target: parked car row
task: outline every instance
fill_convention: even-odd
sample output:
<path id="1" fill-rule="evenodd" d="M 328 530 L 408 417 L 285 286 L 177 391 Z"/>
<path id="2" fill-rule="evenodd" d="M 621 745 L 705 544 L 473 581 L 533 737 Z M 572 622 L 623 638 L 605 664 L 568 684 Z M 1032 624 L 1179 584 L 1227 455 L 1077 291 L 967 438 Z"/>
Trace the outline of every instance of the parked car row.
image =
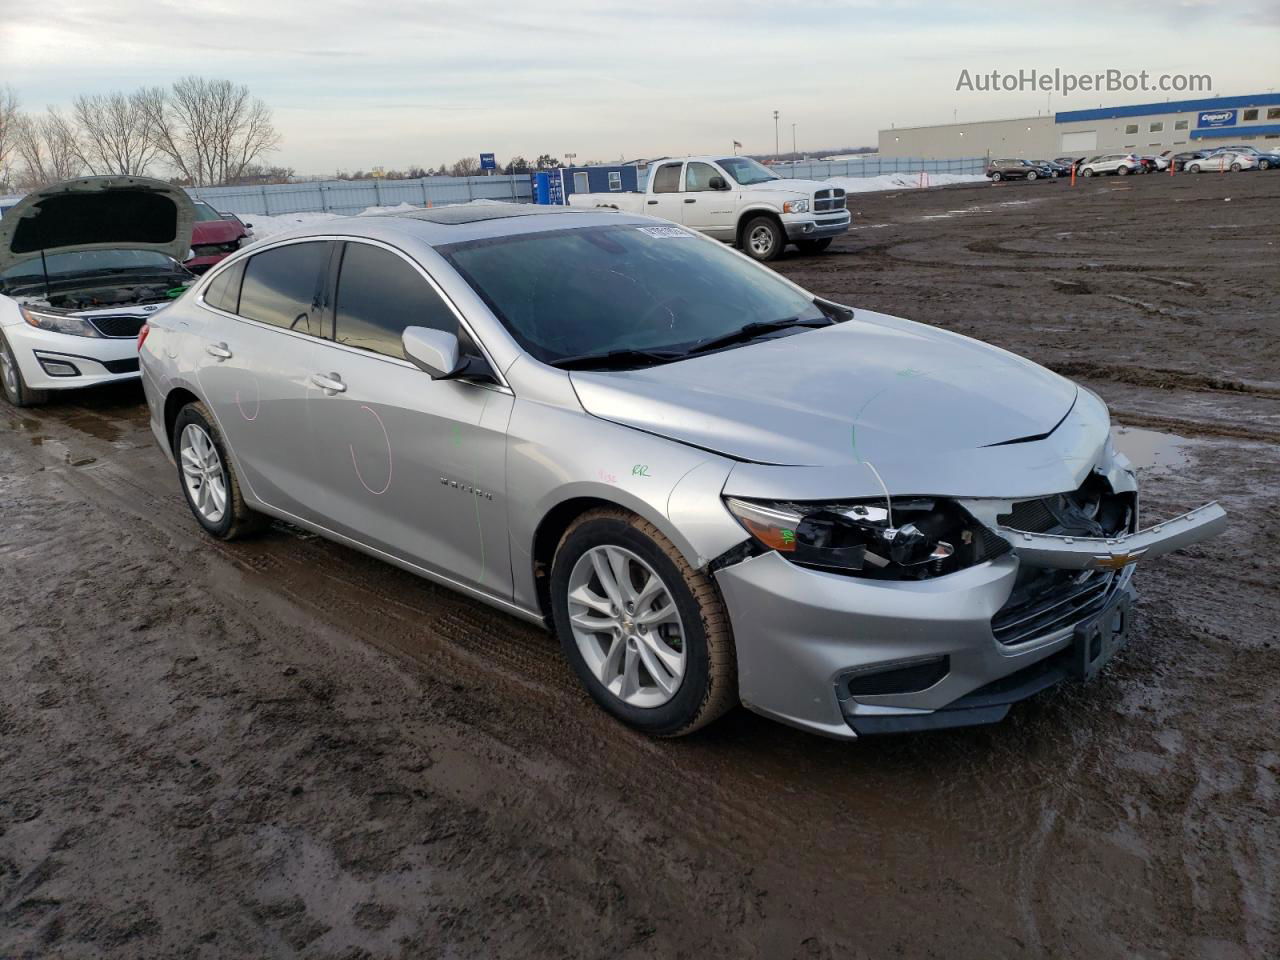
<path id="1" fill-rule="evenodd" d="M 985 173 L 992 181 L 1049 179 L 1070 175 L 1074 167 L 1076 175 L 1087 178 L 1106 175 L 1125 175 L 1168 171 L 1171 165 L 1175 171 L 1185 171 L 1191 173 L 1280 169 L 1280 151 L 1264 151 L 1248 145 L 1233 145 L 1195 151 L 1174 152 L 1170 150 L 1158 155 L 1140 155 L 1132 153 L 1117 153 L 1078 157 L 1064 156 L 1053 160 L 995 159 L 989 162 Z"/>
<path id="2" fill-rule="evenodd" d="M 1090 679 L 1130 635 L 1134 564 L 1215 535 L 1226 523 L 1216 503 L 1141 530 L 1136 473 L 1111 442 L 1108 410 L 1097 395 L 1032 363 L 954 333 L 826 300 L 697 230 L 628 211 L 496 204 L 403 211 L 300 228 L 231 254 L 197 279 L 180 263 L 200 215 L 184 190 L 159 181 L 114 176 L 70 181 L 27 196 L 0 221 L 0 366 L 7 400 L 22 407 L 45 390 L 140 376 L 155 438 L 196 521 L 212 538 L 237 539 L 277 517 L 552 629 L 589 695 L 620 720 L 654 736 L 684 735 L 739 703 L 807 731 L 843 738 L 997 722 L 1015 701 L 1069 678 Z"/>

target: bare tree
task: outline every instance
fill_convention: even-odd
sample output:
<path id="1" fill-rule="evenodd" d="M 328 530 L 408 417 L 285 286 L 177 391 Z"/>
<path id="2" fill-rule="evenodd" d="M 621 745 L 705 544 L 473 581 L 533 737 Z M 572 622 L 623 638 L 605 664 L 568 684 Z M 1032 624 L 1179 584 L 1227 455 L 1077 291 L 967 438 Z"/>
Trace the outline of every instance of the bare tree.
<path id="1" fill-rule="evenodd" d="M 9 190 L 13 176 L 13 158 L 15 151 L 18 124 L 20 120 L 19 103 L 16 95 L 12 89 L 6 86 L 0 89 L 0 190 Z"/>
<path id="2" fill-rule="evenodd" d="M 79 154 L 79 137 L 74 125 L 55 108 L 51 106 L 43 117 L 20 116 L 16 128 L 15 151 L 23 166 L 19 178 L 19 185 L 31 189 L 77 176 L 84 169 Z"/>
<path id="3" fill-rule="evenodd" d="M 86 167 L 95 174 L 144 175 L 156 153 L 156 145 L 151 133 L 146 90 L 140 90 L 130 94 L 119 92 L 103 95 L 77 97 L 73 104 L 73 116 L 79 128 L 79 156 Z"/>
<path id="4" fill-rule="evenodd" d="M 463 157 L 452 164 L 448 170 L 448 175 L 455 177 L 463 177 L 478 176 L 482 173 L 478 158 L 474 157 Z"/>
<path id="5" fill-rule="evenodd" d="M 156 87 L 138 92 L 139 100 L 148 122 L 152 144 L 184 181 L 201 186 L 224 184 L 242 177 L 246 170 L 278 146 L 279 137 L 272 124 L 270 110 L 262 100 L 251 97 L 247 87 L 226 81 L 189 76 L 174 83 L 168 92 Z"/>

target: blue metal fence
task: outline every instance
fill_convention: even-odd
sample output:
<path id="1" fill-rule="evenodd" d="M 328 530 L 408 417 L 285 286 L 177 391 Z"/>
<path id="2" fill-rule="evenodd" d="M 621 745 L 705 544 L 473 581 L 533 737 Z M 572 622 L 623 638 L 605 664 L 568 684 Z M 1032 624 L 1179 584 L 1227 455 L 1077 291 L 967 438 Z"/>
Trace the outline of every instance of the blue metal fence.
<path id="1" fill-rule="evenodd" d="M 476 199 L 528 202 L 532 199 L 528 174 L 512 176 L 500 175 L 484 177 L 434 177 L 400 180 L 321 181 L 250 186 L 187 188 L 192 197 L 206 200 L 221 212 L 242 214 L 277 215 L 306 212 L 330 212 L 340 214 L 357 214 L 370 207 L 399 205 L 405 203 L 421 207 L 463 203 Z"/>
<path id="2" fill-rule="evenodd" d="M 884 157 L 877 154 L 870 154 L 844 159 L 828 161 L 813 160 L 774 165 L 770 169 L 784 177 L 820 180 L 836 176 L 869 177 L 895 173 L 917 173 L 924 172 L 935 174 L 982 175 L 985 171 L 987 160 L 986 156 L 966 158 L 938 159 L 907 157 Z"/>

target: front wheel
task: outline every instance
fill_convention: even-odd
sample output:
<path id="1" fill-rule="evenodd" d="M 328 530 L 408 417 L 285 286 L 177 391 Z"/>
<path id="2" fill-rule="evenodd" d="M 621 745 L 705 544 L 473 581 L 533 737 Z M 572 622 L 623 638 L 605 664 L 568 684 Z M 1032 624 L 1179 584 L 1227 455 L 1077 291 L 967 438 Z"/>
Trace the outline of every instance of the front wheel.
<path id="1" fill-rule="evenodd" d="M 736 703 L 736 662 L 728 617 L 716 586 L 708 576 L 693 569 L 675 547 L 654 525 L 622 509 L 599 509 L 586 512 L 572 524 L 561 539 L 552 564 L 551 585 L 554 624 L 565 655 L 593 699 L 609 713 L 641 731 L 658 736 L 684 735 L 716 719 Z"/>
<path id="2" fill-rule="evenodd" d="M 743 233 L 743 249 L 753 259 L 764 262 L 775 260 L 780 256 L 785 245 L 785 237 L 779 222 L 771 218 L 762 216 L 754 218 L 746 224 Z"/>
<path id="3" fill-rule="evenodd" d="M 820 253 L 826 250 L 832 242 L 832 237 L 818 239 L 797 241 L 797 248 L 803 253 L 807 255 L 812 255 Z"/>
<path id="4" fill-rule="evenodd" d="M 1270 161 L 1266 159 L 1260 159 L 1258 163 L 1258 168 L 1261 170 L 1266 170 L 1270 168 Z"/>
<path id="5" fill-rule="evenodd" d="M 1232 172 L 1240 172 L 1242 168 L 1239 163 L 1233 163 L 1230 168 Z"/>
<path id="6" fill-rule="evenodd" d="M 1092 168 L 1085 168 L 1082 174 L 1085 178 L 1090 178 L 1094 176 L 1094 172 Z"/>
<path id="7" fill-rule="evenodd" d="M 0 332 L 0 387 L 7 401 L 15 407 L 28 407 L 45 403 L 48 398 L 48 391 L 31 389 L 26 384 L 14 354 L 6 338 Z"/>
<path id="8" fill-rule="evenodd" d="M 1130 171 L 1128 167 L 1122 166 L 1116 170 L 1117 175 L 1124 176 L 1128 175 Z"/>
<path id="9" fill-rule="evenodd" d="M 1003 179 L 1003 175 L 998 171 L 996 171 L 991 174 L 991 180 L 994 182 L 998 182 Z"/>
<path id="10" fill-rule="evenodd" d="M 1202 171 L 1200 165 L 1197 164 L 1193 164 L 1186 167 L 1186 171 L 1194 174 L 1198 174 Z"/>
<path id="11" fill-rule="evenodd" d="M 191 511 L 204 530 L 219 539 L 232 540 L 257 531 L 266 525 L 266 518 L 250 509 L 246 504 L 222 438 L 209 411 L 201 402 L 187 404 L 179 413 L 173 427 L 172 446 L 177 461 L 179 481 Z"/>
<path id="12" fill-rule="evenodd" d="M 1030 181 L 1035 181 L 1038 177 L 1038 173 L 1033 170 L 1028 172 L 1026 178 Z"/>

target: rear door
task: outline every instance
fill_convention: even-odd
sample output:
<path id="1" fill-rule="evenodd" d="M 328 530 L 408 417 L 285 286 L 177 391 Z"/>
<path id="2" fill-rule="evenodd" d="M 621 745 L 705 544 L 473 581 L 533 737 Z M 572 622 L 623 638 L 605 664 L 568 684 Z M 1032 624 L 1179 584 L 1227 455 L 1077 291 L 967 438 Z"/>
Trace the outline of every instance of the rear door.
<path id="1" fill-rule="evenodd" d="M 341 391 L 316 391 L 310 404 L 311 443 L 316 482 L 322 486 L 327 528 L 458 582 L 507 598 L 512 593 L 506 519 L 505 436 L 514 398 L 506 387 L 456 380 L 434 380 L 404 358 L 400 336 L 408 325 L 458 332 L 465 353 L 479 350 L 458 315 L 423 269 L 403 252 L 375 242 L 348 240 L 341 251 L 334 295 L 334 331 L 318 369 L 342 385 Z"/>
<path id="2" fill-rule="evenodd" d="M 325 277 L 333 246 L 328 240 L 309 240 L 271 247 L 219 273 L 200 297 L 211 316 L 200 332 L 204 348 L 196 378 L 239 468 L 240 478 L 260 501 L 293 515 L 313 519 L 317 490 L 311 466 L 307 414 L 310 356 L 320 345 L 326 311 Z"/>
<path id="3" fill-rule="evenodd" d="M 643 212 L 649 215 L 660 217 L 679 223 L 683 223 L 683 198 L 681 185 L 683 161 L 677 161 L 660 164 L 652 174 L 651 187 Z"/>

